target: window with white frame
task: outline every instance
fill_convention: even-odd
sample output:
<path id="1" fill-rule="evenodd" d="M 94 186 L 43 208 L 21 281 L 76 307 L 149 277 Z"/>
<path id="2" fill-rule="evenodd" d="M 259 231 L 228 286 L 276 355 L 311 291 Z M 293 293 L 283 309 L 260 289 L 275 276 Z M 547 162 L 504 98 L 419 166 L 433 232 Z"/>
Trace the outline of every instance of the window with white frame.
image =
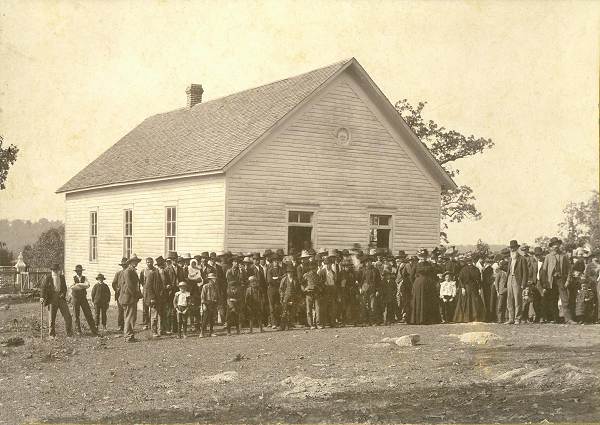
<path id="1" fill-rule="evenodd" d="M 170 251 L 176 251 L 176 233 L 177 211 L 176 207 L 166 207 L 166 220 L 165 243 L 165 255 Z"/>
<path id="2" fill-rule="evenodd" d="M 390 248 L 391 241 L 390 238 L 392 226 L 392 215 L 384 215 L 370 214 L 370 229 L 369 248 Z"/>
<path id="3" fill-rule="evenodd" d="M 97 250 L 98 223 L 98 215 L 97 211 L 91 211 L 90 214 L 89 239 L 89 261 L 96 261 L 98 253 Z"/>
<path id="4" fill-rule="evenodd" d="M 123 256 L 130 259 L 132 252 L 132 243 L 133 239 L 132 230 L 132 209 L 125 209 L 123 217 Z"/>

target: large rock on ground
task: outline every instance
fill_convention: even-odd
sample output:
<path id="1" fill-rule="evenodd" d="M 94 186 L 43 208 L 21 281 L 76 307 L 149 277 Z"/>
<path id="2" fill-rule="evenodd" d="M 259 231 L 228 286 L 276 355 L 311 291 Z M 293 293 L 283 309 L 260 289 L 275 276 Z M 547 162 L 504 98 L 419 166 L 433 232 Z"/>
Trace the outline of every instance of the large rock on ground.
<path id="1" fill-rule="evenodd" d="M 463 334 L 459 336 L 461 342 L 465 343 L 481 345 L 487 344 L 491 342 L 498 341 L 502 339 L 501 337 L 493 333 L 489 332 L 469 332 Z"/>
<path id="2" fill-rule="evenodd" d="M 385 338 L 380 342 L 385 343 L 393 343 L 399 346 L 412 346 L 416 345 L 420 340 L 420 335 L 416 334 L 411 334 L 403 336 L 393 338 L 389 337 Z"/>
<path id="3" fill-rule="evenodd" d="M 568 363 L 563 365 L 558 364 L 547 367 L 532 369 L 525 367 L 514 369 L 501 374 L 491 380 L 497 383 L 516 385 L 536 389 L 564 389 L 580 388 L 592 386 L 597 386 L 600 382 L 600 377 L 592 370 L 577 367 Z"/>

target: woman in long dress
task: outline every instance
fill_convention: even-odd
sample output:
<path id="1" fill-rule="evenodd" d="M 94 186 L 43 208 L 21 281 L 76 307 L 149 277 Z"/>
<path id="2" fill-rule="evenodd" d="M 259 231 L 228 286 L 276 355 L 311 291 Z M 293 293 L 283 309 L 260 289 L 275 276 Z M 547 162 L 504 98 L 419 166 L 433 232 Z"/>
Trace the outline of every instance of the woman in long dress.
<path id="1" fill-rule="evenodd" d="M 417 264 L 411 270 L 412 289 L 411 308 L 409 322 L 411 324 L 432 324 L 440 322 L 436 284 L 437 284 L 436 266 L 427 260 L 429 254 L 427 249 L 422 248 L 418 251 L 417 256 L 419 260 Z"/>
<path id="2" fill-rule="evenodd" d="M 485 307 L 480 293 L 481 285 L 481 274 L 479 270 L 474 264 L 477 260 L 477 256 L 472 256 L 469 263 L 462 268 L 458 276 L 457 295 L 457 300 L 454 318 L 454 322 L 462 322 L 485 321 Z"/>

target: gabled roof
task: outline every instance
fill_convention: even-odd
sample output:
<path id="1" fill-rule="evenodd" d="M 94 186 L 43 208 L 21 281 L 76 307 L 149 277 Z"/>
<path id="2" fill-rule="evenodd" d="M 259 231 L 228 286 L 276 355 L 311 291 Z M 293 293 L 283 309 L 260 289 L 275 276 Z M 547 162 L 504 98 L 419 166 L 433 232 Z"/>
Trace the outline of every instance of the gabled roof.
<path id="1" fill-rule="evenodd" d="M 411 146 L 422 155 L 425 164 L 444 187 L 456 187 L 455 183 L 410 129 L 395 109 L 356 60 L 352 58 L 313 71 L 196 105 L 191 108 L 183 108 L 149 117 L 66 183 L 56 193 L 67 192 L 106 186 L 222 172 L 232 163 L 244 156 L 269 130 L 306 101 L 331 79 L 351 66 L 371 88 L 379 99 L 378 103 L 392 122 L 402 131 L 408 132 Z M 160 154 L 169 151 L 168 155 Z"/>
<path id="2" fill-rule="evenodd" d="M 234 158 L 243 151 L 298 104 L 350 61 L 346 60 L 298 76 L 282 80 L 196 105 L 149 117 L 58 189 L 57 193 L 127 182 L 157 179 L 183 175 L 220 171 Z M 169 151 L 168 155 L 160 154 Z"/>

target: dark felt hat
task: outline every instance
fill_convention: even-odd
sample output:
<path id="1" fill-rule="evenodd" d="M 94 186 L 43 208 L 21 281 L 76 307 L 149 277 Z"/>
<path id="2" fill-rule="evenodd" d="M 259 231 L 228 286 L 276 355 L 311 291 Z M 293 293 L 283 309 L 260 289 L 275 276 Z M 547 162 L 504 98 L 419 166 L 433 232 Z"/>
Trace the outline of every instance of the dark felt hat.
<path id="1" fill-rule="evenodd" d="M 535 247 L 533 252 L 535 256 L 539 255 L 543 255 L 543 251 L 541 247 Z"/>
<path id="2" fill-rule="evenodd" d="M 96 280 L 104 281 L 105 279 L 104 275 L 101 273 L 100 273 L 96 276 Z"/>
<path id="3" fill-rule="evenodd" d="M 518 240 L 511 240 L 509 244 L 509 248 L 512 249 L 518 249 L 520 246 L 517 241 Z"/>
<path id="4" fill-rule="evenodd" d="M 136 256 L 135 252 L 132 257 L 128 260 L 128 264 L 135 263 L 137 264 L 138 263 L 142 260 Z"/>
<path id="5" fill-rule="evenodd" d="M 122 257 L 121 262 L 120 261 L 119 265 L 123 266 L 128 264 L 128 260 L 127 257 Z"/>
<path id="6" fill-rule="evenodd" d="M 552 237 L 550 240 L 549 245 L 551 247 L 555 245 L 559 245 L 562 244 L 562 241 L 556 237 Z"/>

